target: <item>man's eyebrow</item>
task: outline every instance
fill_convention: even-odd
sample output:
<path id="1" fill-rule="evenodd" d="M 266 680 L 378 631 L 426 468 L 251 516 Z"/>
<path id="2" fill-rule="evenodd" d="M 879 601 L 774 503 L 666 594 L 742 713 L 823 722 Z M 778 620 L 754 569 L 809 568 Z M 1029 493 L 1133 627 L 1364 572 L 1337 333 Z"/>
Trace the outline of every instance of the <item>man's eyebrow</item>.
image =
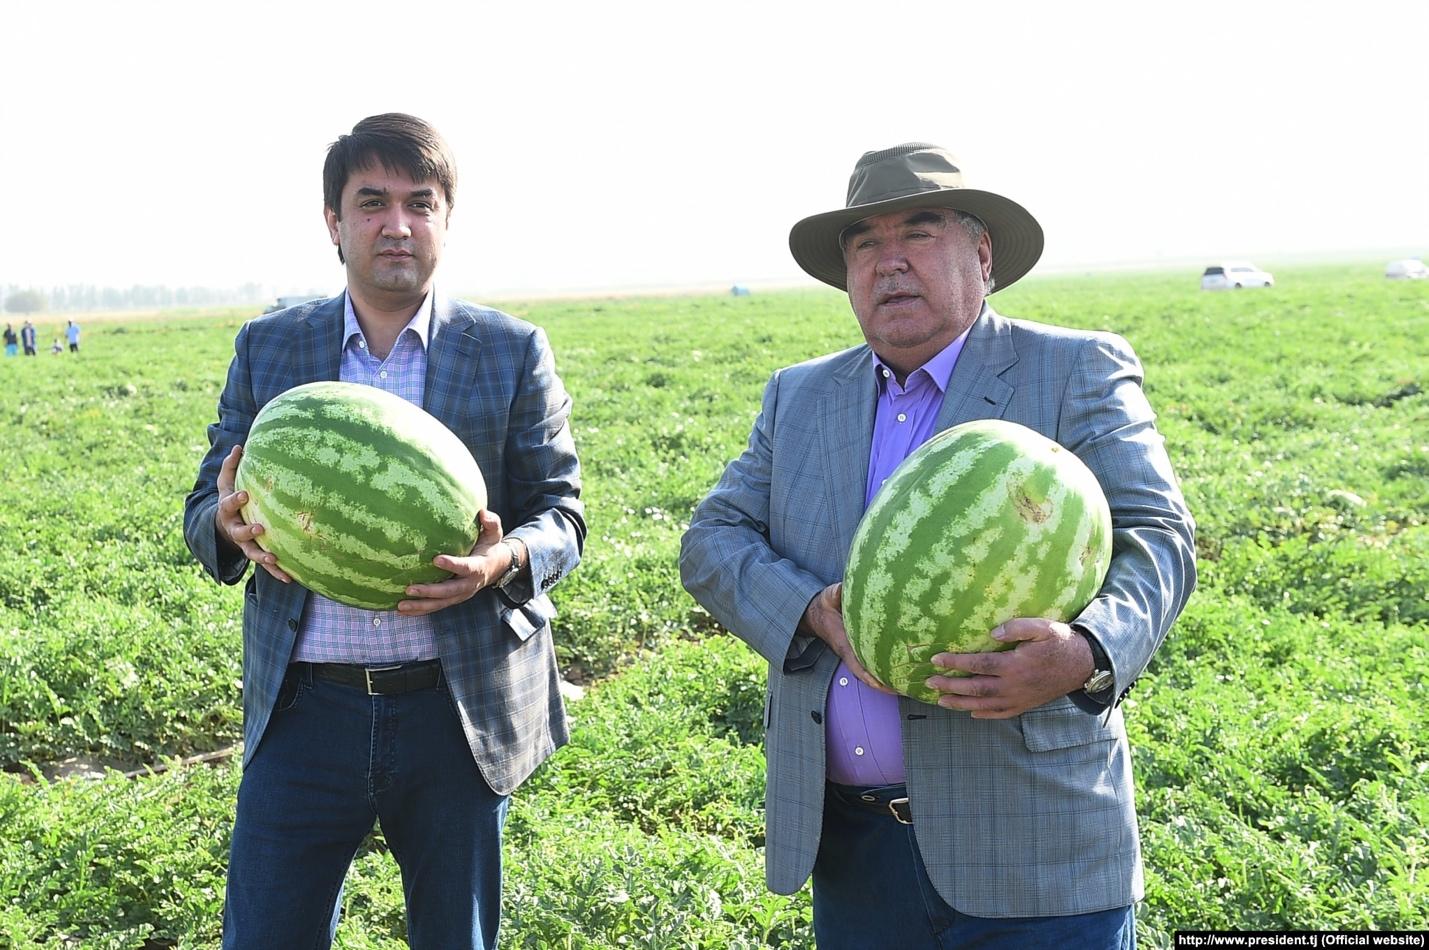
<path id="1" fill-rule="evenodd" d="M 372 186 L 359 186 L 354 194 L 358 197 L 387 197 L 390 193 L 389 189 Z M 436 194 L 435 188 L 423 187 L 411 190 L 407 196 L 408 200 L 415 198 L 434 198 Z"/>

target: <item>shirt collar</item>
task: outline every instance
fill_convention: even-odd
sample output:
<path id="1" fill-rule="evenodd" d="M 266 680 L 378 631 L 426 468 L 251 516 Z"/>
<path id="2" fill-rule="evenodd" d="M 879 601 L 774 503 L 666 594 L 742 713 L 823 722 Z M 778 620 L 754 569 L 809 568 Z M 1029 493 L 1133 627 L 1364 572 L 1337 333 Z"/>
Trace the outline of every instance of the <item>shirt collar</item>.
<path id="1" fill-rule="evenodd" d="M 430 329 L 433 300 L 433 292 L 429 290 L 413 317 L 398 335 L 398 339 L 409 330 L 416 334 L 423 350 L 427 350 Z M 344 349 L 351 342 L 354 336 L 365 339 L 353 308 L 350 294 L 344 294 L 344 322 L 343 345 Z"/>
<path id="2" fill-rule="evenodd" d="M 909 375 L 903 388 L 905 392 L 918 384 L 919 374 L 931 380 L 937 387 L 945 395 L 950 378 L 963 347 L 972 329 L 972 325 L 938 353 Z M 897 384 L 892 371 L 875 352 L 873 358 L 874 371 L 880 387 Z"/>

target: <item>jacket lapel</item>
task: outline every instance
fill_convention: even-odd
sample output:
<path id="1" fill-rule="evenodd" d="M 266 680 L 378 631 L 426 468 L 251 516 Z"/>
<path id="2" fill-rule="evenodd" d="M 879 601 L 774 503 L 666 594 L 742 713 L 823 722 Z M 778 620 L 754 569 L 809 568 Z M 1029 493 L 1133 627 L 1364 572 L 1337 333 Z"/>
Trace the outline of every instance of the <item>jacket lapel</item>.
<path id="1" fill-rule="evenodd" d="M 1011 324 L 986 305 L 973 325 L 950 379 L 943 403 L 935 423 L 935 432 L 972 420 L 1003 417 L 1015 388 L 1001 377 L 1018 359 L 1011 337 Z"/>
<path id="2" fill-rule="evenodd" d="M 865 346 L 857 349 L 831 377 L 832 387 L 822 406 L 819 422 L 821 439 L 826 456 L 825 467 L 830 483 L 832 518 L 838 550 L 848 552 L 863 510 L 872 437 L 876 398 L 871 351 Z"/>
<path id="3" fill-rule="evenodd" d="M 473 372 L 481 342 L 477 334 L 476 322 L 471 315 L 454 307 L 448 299 L 438 296 L 434 300 L 423 401 L 423 408 L 454 431 L 461 432 L 461 419 L 474 403 L 477 373 Z"/>
<path id="4" fill-rule="evenodd" d="M 295 386 L 311 382 L 337 380 L 339 376 L 346 297 L 345 292 L 319 304 L 300 319 L 304 329 L 296 335 L 292 360 L 291 386 Z"/>

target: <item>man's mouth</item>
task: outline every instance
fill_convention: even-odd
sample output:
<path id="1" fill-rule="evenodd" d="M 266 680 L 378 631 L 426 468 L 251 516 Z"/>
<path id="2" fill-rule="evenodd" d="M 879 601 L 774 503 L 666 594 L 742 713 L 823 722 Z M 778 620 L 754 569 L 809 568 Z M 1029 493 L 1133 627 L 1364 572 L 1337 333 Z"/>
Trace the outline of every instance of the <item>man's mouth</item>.
<path id="1" fill-rule="evenodd" d="M 888 304 L 897 304 L 918 299 L 920 295 L 905 291 L 892 291 L 894 292 L 883 293 L 879 295 L 877 301 L 880 306 Z"/>

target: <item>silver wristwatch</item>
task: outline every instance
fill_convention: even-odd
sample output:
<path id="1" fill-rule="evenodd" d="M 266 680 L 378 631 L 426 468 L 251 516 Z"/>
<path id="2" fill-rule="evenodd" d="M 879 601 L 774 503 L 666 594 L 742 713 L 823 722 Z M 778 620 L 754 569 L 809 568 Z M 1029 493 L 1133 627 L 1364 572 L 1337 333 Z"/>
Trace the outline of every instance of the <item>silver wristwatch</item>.
<path id="1" fill-rule="evenodd" d="M 1109 659 L 1096 639 L 1083 629 L 1073 626 L 1074 630 L 1086 639 L 1093 655 L 1093 672 L 1081 687 L 1082 691 L 1092 696 L 1099 694 L 1113 686 L 1115 678 Z"/>
<path id="2" fill-rule="evenodd" d="M 1114 672 L 1109 669 L 1096 669 L 1083 685 L 1081 690 L 1090 695 L 1096 695 L 1111 687 L 1114 682 Z"/>
<path id="3" fill-rule="evenodd" d="M 522 566 L 518 545 L 509 540 L 504 538 L 497 543 L 505 546 L 511 553 L 510 564 L 497 581 L 496 586 L 502 588 L 507 587 L 520 573 Z"/>

